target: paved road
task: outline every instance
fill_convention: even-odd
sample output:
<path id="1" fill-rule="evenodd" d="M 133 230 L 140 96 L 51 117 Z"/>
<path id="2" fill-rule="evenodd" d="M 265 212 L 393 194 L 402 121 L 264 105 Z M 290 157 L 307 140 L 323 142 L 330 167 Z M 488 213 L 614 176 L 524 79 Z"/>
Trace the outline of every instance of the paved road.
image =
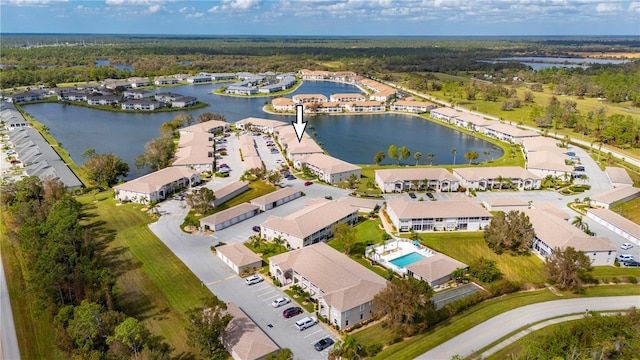
<path id="1" fill-rule="evenodd" d="M 6 360 L 16 360 L 20 359 L 20 354 L 14 325 L 14 321 L 11 306 L 2 259 L 0 257 L 0 356 Z"/>
<path id="2" fill-rule="evenodd" d="M 640 296 L 616 296 L 612 297 L 603 297 L 557 300 L 530 305 L 514 309 L 494 317 L 484 322 L 417 357 L 417 359 L 449 359 L 456 355 L 467 357 L 476 351 L 502 338 L 512 332 L 529 324 L 569 314 L 584 313 L 586 309 L 597 311 L 606 311 L 621 310 L 640 305 Z"/>

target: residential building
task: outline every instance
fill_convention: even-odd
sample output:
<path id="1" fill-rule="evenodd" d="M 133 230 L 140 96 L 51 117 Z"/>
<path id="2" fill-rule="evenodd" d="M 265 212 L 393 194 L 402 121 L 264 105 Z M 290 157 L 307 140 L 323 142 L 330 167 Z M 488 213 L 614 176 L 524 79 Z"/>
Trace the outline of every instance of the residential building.
<path id="1" fill-rule="evenodd" d="M 370 101 L 373 101 L 386 102 L 391 100 L 394 99 L 397 92 L 394 88 L 388 87 L 380 91 L 374 93 L 369 96 Z"/>
<path id="2" fill-rule="evenodd" d="M 233 303 L 227 303 L 227 312 L 233 317 L 227 326 L 221 338 L 223 346 L 227 350 L 234 360 L 264 360 L 268 356 L 277 352 L 280 348 L 240 307 Z"/>
<path id="3" fill-rule="evenodd" d="M 621 167 L 606 167 L 605 172 L 609 180 L 613 187 L 633 186 L 633 181 L 626 169 Z"/>
<path id="4" fill-rule="evenodd" d="M 87 101 L 88 105 L 110 105 L 119 103 L 121 99 L 121 97 L 116 95 L 102 95 L 95 94 L 88 96 Z"/>
<path id="5" fill-rule="evenodd" d="M 247 203 L 243 203 L 218 212 L 204 218 L 200 219 L 200 226 L 205 228 L 207 230 L 218 231 L 258 215 L 260 211 L 259 206 Z"/>
<path id="6" fill-rule="evenodd" d="M 201 83 L 213 81 L 210 75 L 202 75 L 198 74 L 200 75 L 191 76 L 186 78 L 186 81 L 189 83 Z"/>
<path id="7" fill-rule="evenodd" d="M 8 102 L 16 103 L 41 100 L 45 98 L 41 91 L 35 91 L 30 91 L 13 94 L 8 94 L 4 95 Z"/>
<path id="8" fill-rule="evenodd" d="M 558 147 L 558 140 L 551 138 L 539 136 L 537 137 L 525 138 L 522 143 L 523 148 L 526 159 L 527 169 L 538 176 L 543 178 L 549 175 L 559 178 L 565 178 L 570 179 L 574 170 L 573 166 L 568 165 L 566 161 L 568 157 L 565 153 L 567 149 Z"/>
<path id="9" fill-rule="evenodd" d="M 294 167 L 299 170 L 306 166 L 310 169 L 310 171 L 322 181 L 333 184 L 339 183 L 348 180 L 351 176 L 355 176 L 359 181 L 361 173 L 361 168 L 341 160 L 321 153 L 300 156 L 294 163 Z"/>
<path id="10" fill-rule="evenodd" d="M 153 94 L 151 91 L 147 90 L 131 89 L 133 90 L 126 90 L 123 92 L 123 96 L 128 99 L 143 99 L 151 97 Z"/>
<path id="11" fill-rule="evenodd" d="M 272 106 L 274 110 L 279 111 L 294 111 L 295 109 L 295 103 L 289 98 L 282 97 L 278 98 L 274 98 L 272 101 Z"/>
<path id="12" fill-rule="evenodd" d="M 536 137 L 540 136 L 537 132 L 529 130 L 521 129 L 516 126 L 514 126 L 502 123 L 495 123 L 488 126 L 484 127 L 484 134 L 488 136 L 493 137 L 502 141 L 513 143 L 521 144 L 526 138 Z"/>
<path id="13" fill-rule="evenodd" d="M 333 227 L 339 223 L 345 223 L 349 225 L 356 225 L 358 218 L 358 210 L 346 204 L 331 200 L 319 199 L 313 199 L 312 201 L 308 201 L 304 208 L 285 217 L 271 216 L 261 224 L 261 236 L 270 241 L 279 236 L 290 248 L 296 249 L 320 242 L 327 242 L 333 235 Z"/>
<path id="14" fill-rule="evenodd" d="M 132 77 L 127 79 L 127 82 L 132 85 L 131 86 L 132 88 L 136 88 L 140 87 L 149 86 L 151 83 L 148 77 Z"/>
<path id="15" fill-rule="evenodd" d="M 541 185 L 541 178 L 529 171 L 520 167 L 511 166 L 513 167 L 477 167 L 459 168 L 453 169 L 453 175 L 460 180 L 460 185 L 468 189 L 478 190 L 483 191 L 503 187 L 510 187 L 522 190 L 526 190 L 539 189 Z"/>
<path id="16" fill-rule="evenodd" d="M 451 273 L 458 269 L 462 269 L 466 271 L 468 269 L 468 265 L 445 255 L 440 253 L 437 253 L 432 256 L 425 257 L 424 259 L 417 261 L 406 266 L 407 274 L 413 277 L 426 282 L 432 287 L 436 287 L 452 280 Z"/>
<path id="17" fill-rule="evenodd" d="M 7 130 L 13 130 L 29 126 L 29 123 L 16 108 L 14 104 L 6 102 L 0 102 L 0 118 L 4 125 Z"/>
<path id="18" fill-rule="evenodd" d="M 637 246 L 640 246 L 640 225 L 639 225 L 620 215 L 608 209 L 587 209 L 587 217 L 596 221 Z"/>
<path id="19" fill-rule="evenodd" d="M 298 72 L 301 78 L 305 80 L 325 80 L 330 78 L 331 74 L 330 72 L 326 71 L 315 71 L 304 69 L 303 69 Z"/>
<path id="20" fill-rule="evenodd" d="M 214 170 L 214 135 L 207 132 L 199 132 L 185 131 L 186 128 L 180 130 L 180 136 L 177 148 L 172 166 L 182 166 L 191 168 L 199 172 L 208 172 Z"/>
<path id="21" fill-rule="evenodd" d="M 301 141 L 298 141 L 297 135 L 294 128 L 291 126 L 280 126 L 275 129 L 274 132 L 278 141 L 286 152 L 286 157 L 291 161 L 295 161 L 303 156 L 313 154 L 320 154 L 324 153 L 323 149 L 306 133 L 303 134 Z"/>
<path id="22" fill-rule="evenodd" d="M 605 208 L 610 209 L 620 204 L 631 200 L 636 198 L 640 196 L 640 188 L 637 188 L 629 186 L 624 186 L 605 191 L 601 193 L 591 196 L 591 206 L 601 207 Z"/>
<path id="23" fill-rule="evenodd" d="M 327 102 L 327 98 L 325 95 L 319 94 L 297 94 L 292 97 L 293 102 L 296 104 L 316 103 L 320 103 Z"/>
<path id="24" fill-rule="evenodd" d="M 432 103 L 424 101 L 412 101 L 400 100 L 394 102 L 391 106 L 391 110 L 396 111 L 404 111 L 414 113 L 424 113 L 428 112 L 436 106 Z"/>
<path id="25" fill-rule="evenodd" d="M 313 298 L 318 300 L 319 313 L 340 329 L 345 329 L 371 318 L 374 312 L 373 303 L 373 297 L 386 288 L 387 281 L 375 273 L 354 261 L 346 255 L 339 252 L 324 243 L 320 243 L 271 257 L 269 261 L 269 273 L 284 285 L 297 285 L 310 294 Z"/>
<path id="26" fill-rule="evenodd" d="M 267 211 L 272 209 L 276 207 L 294 200 L 302 196 L 302 192 L 294 187 L 285 187 L 280 189 L 262 196 L 254 199 L 250 201 L 250 203 L 259 206 L 261 211 Z"/>
<path id="27" fill-rule="evenodd" d="M 124 110 L 136 110 L 151 111 L 156 110 L 162 107 L 162 103 L 152 100 L 126 100 L 121 103 L 121 108 Z"/>
<path id="28" fill-rule="evenodd" d="M 172 194 L 183 188 L 189 188 L 194 185 L 200 183 L 200 176 L 198 172 L 185 167 L 168 167 L 119 185 L 114 187 L 114 194 L 116 199 L 123 202 L 149 203 L 162 201 Z"/>
<path id="29" fill-rule="evenodd" d="M 275 120 L 259 118 L 250 117 L 237 121 L 235 124 L 237 129 L 250 131 L 254 130 L 269 134 L 273 134 L 276 128 L 287 126 L 291 123 Z"/>
<path id="30" fill-rule="evenodd" d="M 211 77 L 211 81 L 232 80 L 236 79 L 236 75 L 232 73 L 208 73 L 207 76 Z"/>
<path id="31" fill-rule="evenodd" d="M 379 101 L 371 100 L 370 101 L 356 102 L 351 103 L 349 102 L 344 104 L 344 108 L 348 111 L 353 112 L 383 112 L 386 110 L 386 106 L 378 100 Z"/>
<path id="32" fill-rule="evenodd" d="M 459 186 L 459 180 L 444 168 L 407 168 L 403 169 L 391 169 L 375 170 L 375 181 L 377 186 L 385 193 L 396 192 L 400 192 L 412 190 L 434 190 L 439 192 L 446 191 L 457 191 Z"/>
<path id="33" fill-rule="evenodd" d="M 218 120 L 212 120 L 201 123 L 199 123 L 180 129 L 180 133 L 187 132 L 203 132 L 213 134 L 219 134 L 223 132 L 229 131 L 230 127 L 230 124 L 224 121 Z"/>
<path id="34" fill-rule="evenodd" d="M 107 89 L 114 90 L 118 88 L 124 89 L 124 90 L 133 88 L 132 87 L 132 83 L 129 82 L 125 80 L 119 79 L 104 79 L 102 83 L 103 87 Z"/>
<path id="35" fill-rule="evenodd" d="M 89 95 L 87 92 L 69 91 L 67 92 L 61 92 L 58 96 L 58 100 L 61 101 L 87 101 Z"/>
<path id="36" fill-rule="evenodd" d="M 67 189 L 78 189 L 82 187 L 82 183 L 63 161 L 58 154 L 44 138 L 34 127 L 26 126 L 17 119 L 11 121 L 14 125 L 8 133 L 9 139 L 13 144 L 18 157 L 24 166 L 25 171 L 28 176 L 36 176 L 42 180 L 50 177 L 58 179 L 62 182 Z M 16 114 L 3 109 L 0 113 L 0 118 L 7 124 L 5 116 L 21 116 L 21 114 Z"/>
<path id="37" fill-rule="evenodd" d="M 155 100 L 165 103 L 169 103 L 181 97 L 183 97 L 183 95 L 177 93 L 169 92 L 160 92 L 155 94 Z"/>
<path id="38" fill-rule="evenodd" d="M 454 118 L 462 114 L 462 112 L 452 108 L 442 107 L 444 108 L 440 108 L 432 109 L 430 112 L 430 116 L 435 119 L 443 121 L 449 123 L 451 123 L 453 119 Z"/>
<path id="39" fill-rule="evenodd" d="M 159 76 L 154 79 L 154 84 L 157 85 L 166 85 L 179 84 L 180 80 L 179 79 L 172 76 Z"/>
<path id="40" fill-rule="evenodd" d="M 195 97 L 188 96 L 185 96 L 177 98 L 171 102 L 172 107 L 177 108 L 182 108 L 192 106 L 198 103 L 198 99 Z"/>
<path id="41" fill-rule="evenodd" d="M 319 103 L 317 107 L 313 108 L 309 107 L 309 103 L 305 107 L 305 112 L 328 113 L 341 113 L 345 110 L 344 105 L 346 104 L 337 102 L 332 102 L 328 101 L 328 102 Z"/>
<path id="42" fill-rule="evenodd" d="M 431 202 L 433 201 L 410 201 L 404 198 L 397 197 L 387 201 L 386 211 L 392 223 L 398 231 L 404 232 L 412 230 L 417 232 L 436 231 L 478 231 L 482 230 L 489 225 L 492 215 L 475 201 L 465 198 L 457 200 Z"/>
<path id="43" fill-rule="evenodd" d="M 271 84 L 259 87 L 258 90 L 259 93 L 271 93 L 285 90 L 295 85 L 296 81 L 295 76 L 285 76 L 284 78 L 280 79 L 280 81 L 274 84 Z"/>
<path id="44" fill-rule="evenodd" d="M 582 252 L 589 257 L 592 265 L 613 265 L 616 255 L 616 249 L 612 245 L 608 238 L 604 237 L 590 236 L 568 222 L 558 217 L 551 213 L 538 209 L 533 208 L 522 211 L 528 216 L 535 231 L 533 250 L 540 258 L 545 259 L 554 252 L 556 248 L 563 250 L 570 247 Z"/>
<path id="45" fill-rule="evenodd" d="M 487 120 L 480 116 L 469 113 L 463 112 L 453 118 L 452 121 L 456 126 L 464 128 L 472 131 L 477 132 L 485 133 L 485 127 L 495 124 L 495 121 Z"/>
<path id="46" fill-rule="evenodd" d="M 358 93 L 347 93 L 343 94 L 331 94 L 329 100 L 329 101 L 334 102 L 363 102 L 367 100 L 367 98 L 365 95 Z"/>

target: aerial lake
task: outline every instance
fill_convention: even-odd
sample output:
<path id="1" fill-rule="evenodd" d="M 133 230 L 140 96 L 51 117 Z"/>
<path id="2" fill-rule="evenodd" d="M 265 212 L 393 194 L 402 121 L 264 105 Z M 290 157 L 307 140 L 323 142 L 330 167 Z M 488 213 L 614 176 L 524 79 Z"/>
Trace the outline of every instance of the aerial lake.
<path id="1" fill-rule="evenodd" d="M 194 118 L 205 112 L 222 113 L 230 123 L 249 117 L 267 118 L 289 122 L 294 120 L 293 116 L 267 114 L 261 109 L 272 97 L 230 97 L 211 94 L 211 92 L 229 83 L 206 84 L 156 88 L 156 92 L 172 92 L 195 97 L 211 106 L 204 109 L 181 112 L 161 112 L 148 114 L 111 112 L 58 103 L 43 103 L 24 106 L 25 111 L 49 128 L 49 132 L 68 150 L 73 160 L 80 165 L 86 161 L 80 156 L 86 149 L 93 148 L 98 153 L 113 153 L 131 165 L 128 178 L 134 178 L 146 174 L 149 169 L 137 169 L 134 164 L 135 157 L 143 152 L 145 143 L 159 136 L 159 127 L 181 113 L 191 113 Z M 307 116 L 308 124 L 307 133 L 315 137 L 328 153 L 345 161 L 358 164 L 371 164 L 377 151 L 387 152 L 388 145 L 406 146 L 413 155 L 402 163 L 415 164 L 414 152 L 422 152 L 421 164 L 428 164 L 427 153 L 434 153 L 433 164 L 452 164 L 454 160 L 451 150 L 456 149 L 456 164 L 465 163 L 464 154 L 475 150 L 481 157 L 476 161 L 485 161 L 484 152 L 489 150 L 491 158 L 499 158 L 503 153 L 500 148 L 488 142 L 415 116 L 391 113 L 376 115 L 323 115 Z M 297 94 L 323 94 L 328 97 L 334 93 L 349 93 L 360 92 L 357 87 L 343 83 L 307 81 L 288 97 Z M 382 163 L 391 164 L 396 160 L 385 159 Z"/>

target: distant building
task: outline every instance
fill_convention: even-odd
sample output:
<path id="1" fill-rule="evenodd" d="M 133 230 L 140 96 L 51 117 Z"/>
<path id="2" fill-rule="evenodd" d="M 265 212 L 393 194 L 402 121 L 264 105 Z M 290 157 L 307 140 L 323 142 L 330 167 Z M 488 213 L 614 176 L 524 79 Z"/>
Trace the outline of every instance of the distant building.
<path id="1" fill-rule="evenodd" d="M 621 167 L 606 167 L 605 172 L 607 176 L 613 187 L 633 186 L 633 180 L 625 169 Z"/>
<path id="2" fill-rule="evenodd" d="M 114 188 L 115 198 L 120 201 L 127 202 L 147 203 L 162 201 L 172 194 L 183 188 L 188 188 L 200 182 L 200 176 L 198 172 L 189 169 L 185 167 L 168 167 L 116 186 Z"/>
<path id="3" fill-rule="evenodd" d="M 159 109 L 162 107 L 162 103 L 152 100 L 126 100 L 121 103 L 121 108 L 124 110 L 136 110 L 151 111 Z"/>
<path id="4" fill-rule="evenodd" d="M 460 184 L 468 189 L 480 190 L 481 191 L 488 190 L 502 186 L 510 186 L 522 190 L 528 190 L 539 189 L 541 185 L 541 178 L 529 171 L 520 167 L 513 166 L 511 167 L 475 167 L 459 168 L 453 169 L 453 175 L 460 179 Z"/>
<path id="5" fill-rule="evenodd" d="M 410 201 L 404 198 L 395 198 L 387 201 L 387 213 L 393 225 L 400 231 L 404 232 L 412 230 L 417 232 L 436 231 L 478 231 L 482 230 L 489 225 L 492 215 L 476 202 L 468 199 L 447 201 Z"/>
<path id="6" fill-rule="evenodd" d="M 218 231 L 253 217 L 259 214 L 259 206 L 247 203 L 243 203 L 218 212 L 204 218 L 200 219 L 200 225 L 204 227 L 208 230 Z"/>
<path id="7" fill-rule="evenodd" d="M 302 169 L 304 165 L 310 169 L 313 174 L 317 175 L 319 179 L 330 184 L 334 184 L 348 180 L 351 176 L 355 176 L 358 179 L 360 179 L 361 173 L 361 168 L 336 158 L 323 154 L 318 153 L 302 156 L 294 162 L 295 169 Z"/>
<path id="8" fill-rule="evenodd" d="M 375 181 L 377 186 L 385 193 L 396 192 L 400 192 L 412 190 L 434 190 L 439 192 L 446 191 L 457 191 L 459 186 L 459 179 L 454 176 L 444 168 L 415 168 L 412 167 L 404 169 L 389 169 L 375 170 Z"/>

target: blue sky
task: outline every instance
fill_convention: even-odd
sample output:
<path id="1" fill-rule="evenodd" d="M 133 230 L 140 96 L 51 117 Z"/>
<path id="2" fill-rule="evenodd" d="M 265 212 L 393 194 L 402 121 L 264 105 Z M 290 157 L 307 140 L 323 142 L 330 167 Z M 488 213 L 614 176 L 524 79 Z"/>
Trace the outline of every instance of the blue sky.
<path id="1" fill-rule="evenodd" d="M 224 0 L 192 1 L 170 0 L 0 0 L 0 32 L 25 33 L 87 33 L 241 35 L 305 35 L 328 36 L 373 35 L 452 36 L 477 35 L 516 36 L 525 35 L 640 35 L 640 1 L 598 0 Z"/>

